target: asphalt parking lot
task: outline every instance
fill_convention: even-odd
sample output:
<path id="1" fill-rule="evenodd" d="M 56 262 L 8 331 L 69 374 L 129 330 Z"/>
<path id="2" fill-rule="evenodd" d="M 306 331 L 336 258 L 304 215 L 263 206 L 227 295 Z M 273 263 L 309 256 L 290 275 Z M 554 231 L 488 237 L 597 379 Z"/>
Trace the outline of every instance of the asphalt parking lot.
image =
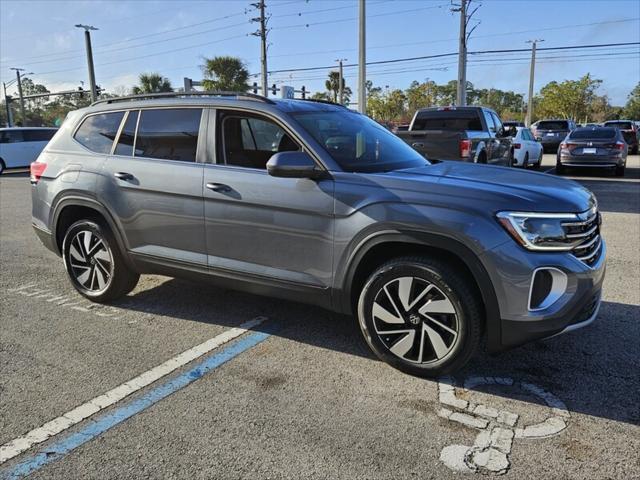
<path id="1" fill-rule="evenodd" d="M 518 479 L 560 478 L 619 479 L 640 478 L 640 158 L 630 155 L 624 179 L 583 170 L 570 175 L 596 193 L 603 216 L 603 231 L 608 244 L 608 266 L 603 303 L 598 320 L 587 328 L 490 357 L 478 355 L 465 370 L 449 379 L 425 380 L 404 375 L 371 356 L 355 322 L 320 309 L 158 276 L 145 276 L 126 299 L 107 306 L 92 306 L 68 284 L 61 260 L 41 246 L 30 226 L 30 185 L 26 174 L 13 172 L 0 177 L 0 443 L 2 450 L 1 478 L 31 473 L 33 478 L 409 478 L 432 479 L 462 478 L 456 467 L 456 456 L 474 446 L 493 445 L 501 455 L 478 461 L 479 471 L 464 478 L 486 474 Z M 69 413 L 83 405 L 96 411 L 85 419 Z M 453 403 L 470 413 L 448 415 Z M 543 166 L 551 170 L 555 158 L 546 154 Z M 492 416 L 507 418 L 497 428 Z M 253 321 L 251 331 L 236 330 Z M 101 396 L 119 386 L 117 393 Z"/>

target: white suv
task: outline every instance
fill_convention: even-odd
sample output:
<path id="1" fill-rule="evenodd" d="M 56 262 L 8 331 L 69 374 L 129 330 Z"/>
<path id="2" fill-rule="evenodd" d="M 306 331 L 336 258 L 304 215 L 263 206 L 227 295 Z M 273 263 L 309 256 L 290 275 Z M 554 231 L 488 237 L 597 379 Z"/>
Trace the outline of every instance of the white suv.
<path id="1" fill-rule="evenodd" d="M 17 127 L 13 128 L 4 128 L 0 129 L 0 174 L 7 168 L 28 167 L 38 156 L 57 131 L 57 128 L 33 127 Z"/>

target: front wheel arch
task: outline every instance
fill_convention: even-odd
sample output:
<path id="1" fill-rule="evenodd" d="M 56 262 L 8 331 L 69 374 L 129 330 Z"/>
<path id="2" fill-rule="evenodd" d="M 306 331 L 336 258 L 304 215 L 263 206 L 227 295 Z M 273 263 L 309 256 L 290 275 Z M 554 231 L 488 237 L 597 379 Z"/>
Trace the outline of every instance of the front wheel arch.
<path id="1" fill-rule="evenodd" d="M 485 316 L 488 351 L 493 352 L 501 350 L 501 324 L 499 306 L 496 293 L 488 273 L 475 253 L 457 240 L 445 236 L 424 232 L 399 231 L 395 232 L 383 232 L 369 237 L 354 249 L 349 259 L 341 283 L 335 294 L 334 309 L 348 315 L 355 313 L 354 299 L 371 272 L 382 263 L 399 256 L 432 254 L 442 256 L 464 269 L 476 286 L 485 309 Z"/>

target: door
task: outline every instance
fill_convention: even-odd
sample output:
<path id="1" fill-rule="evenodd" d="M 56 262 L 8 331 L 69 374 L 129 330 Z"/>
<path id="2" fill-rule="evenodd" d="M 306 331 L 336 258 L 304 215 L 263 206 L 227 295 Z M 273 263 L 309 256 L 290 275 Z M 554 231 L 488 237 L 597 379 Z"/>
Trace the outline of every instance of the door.
<path id="1" fill-rule="evenodd" d="M 491 158 L 490 163 L 494 163 L 506 165 L 509 165 L 509 157 L 508 153 L 510 148 L 510 138 L 503 135 L 503 126 L 501 121 L 497 115 L 492 110 L 489 113 L 493 121 L 494 127 L 492 134 L 493 139 L 492 141 L 493 147 L 491 150 Z"/>
<path id="2" fill-rule="evenodd" d="M 8 129 L 0 132 L 0 157 L 7 168 L 12 168 L 26 166 L 30 165 L 32 155 L 29 154 L 28 149 L 28 144 L 24 143 L 23 130 L 17 129 Z"/>
<path id="3" fill-rule="evenodd" d="M 208 261 L 211 269 L 230 271 L 258 279 L 312 287 L 325 288 L 331 285 L 333 243 L 334 183 L 332 179 L 319 180 L 271 177 L 266 170 L 266 163 L 274 153 L 302 149 L 289 130 L 272 119 L 258 114 L 229 110 L 212 111 L 209 132 L 216 131 L 215 159 L 205 167 L 204 178 L 205 220 Z"/>
<path id="4" fill-rule="evenodd" d="M 206 249 L 204 231 L 202 186 L 203 164 L 197 161 L 200 138 L 205 138 L 200 133 L 202 108 L 156 108 L 129 111 L 126 115 L 111 154 L 104 163 L 102 180 L 99 191 L 103 201 L 121 224 L 130 251 L 151 260 L 155 259 L 185 262 L 206 266 Z"/>

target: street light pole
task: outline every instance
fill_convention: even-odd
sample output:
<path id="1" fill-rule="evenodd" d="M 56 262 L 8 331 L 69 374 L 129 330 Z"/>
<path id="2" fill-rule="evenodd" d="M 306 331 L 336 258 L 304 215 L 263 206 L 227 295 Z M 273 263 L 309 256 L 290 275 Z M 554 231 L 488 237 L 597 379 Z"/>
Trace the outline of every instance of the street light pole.
<path id="1" fill-rule="evenodd" d="M 90 32 L 92 30 L 99 30 L 91 25 L 76 24 L 75 27 L 85 29 L 85 42 L 87 59 L 89 79 L 90 85 L 92 103 L 97 100 L 97 91 L 92 51 Z"/>
<path id="2" fill-rule="evenodd" d="M 366 105 L 367 101 L 366 94 L 366 23 L 365 0 L 359 0 L 359 64 L 358 87 L 358 111 L 361 113 L 366 114 Z"/>
<path id="3" fill-rule="evenodd" d="M 533 99 L 534 85 L 535 63 L 536 51 L 537 43 L 545 40 L 542 39 L 528 40 L 527 43 L 532 43 L 532 49 L 530 71 L 530 75 L 528 97 L 527 111 L 526 115 L 525 124 L 528 128 L 530 126 L 533 116 Z"/>
<path id="4" fill-rule="evenodd" d="M 11 70 L 15 70 L 16 72 L 17 83 L 19 95 L 20 103 L 21 118 L 23 126 L 26 126 L 27 120 L 26 122 L 25 107 L 21 79 L 21 72 L 25 69 L 12 67 Z"/>
<path id="5" fill-rule="evenodd" d="M 467 7 L 467 0 L 461 0 L 460 9 L 459 43 L 458 73 L 457 96 L 456 102 L 458 106 L 464 106 L 466 103 L 466 61 L 467 57 L 466 46 L 466 37 L 467 15 L 466 11 Z"/>

